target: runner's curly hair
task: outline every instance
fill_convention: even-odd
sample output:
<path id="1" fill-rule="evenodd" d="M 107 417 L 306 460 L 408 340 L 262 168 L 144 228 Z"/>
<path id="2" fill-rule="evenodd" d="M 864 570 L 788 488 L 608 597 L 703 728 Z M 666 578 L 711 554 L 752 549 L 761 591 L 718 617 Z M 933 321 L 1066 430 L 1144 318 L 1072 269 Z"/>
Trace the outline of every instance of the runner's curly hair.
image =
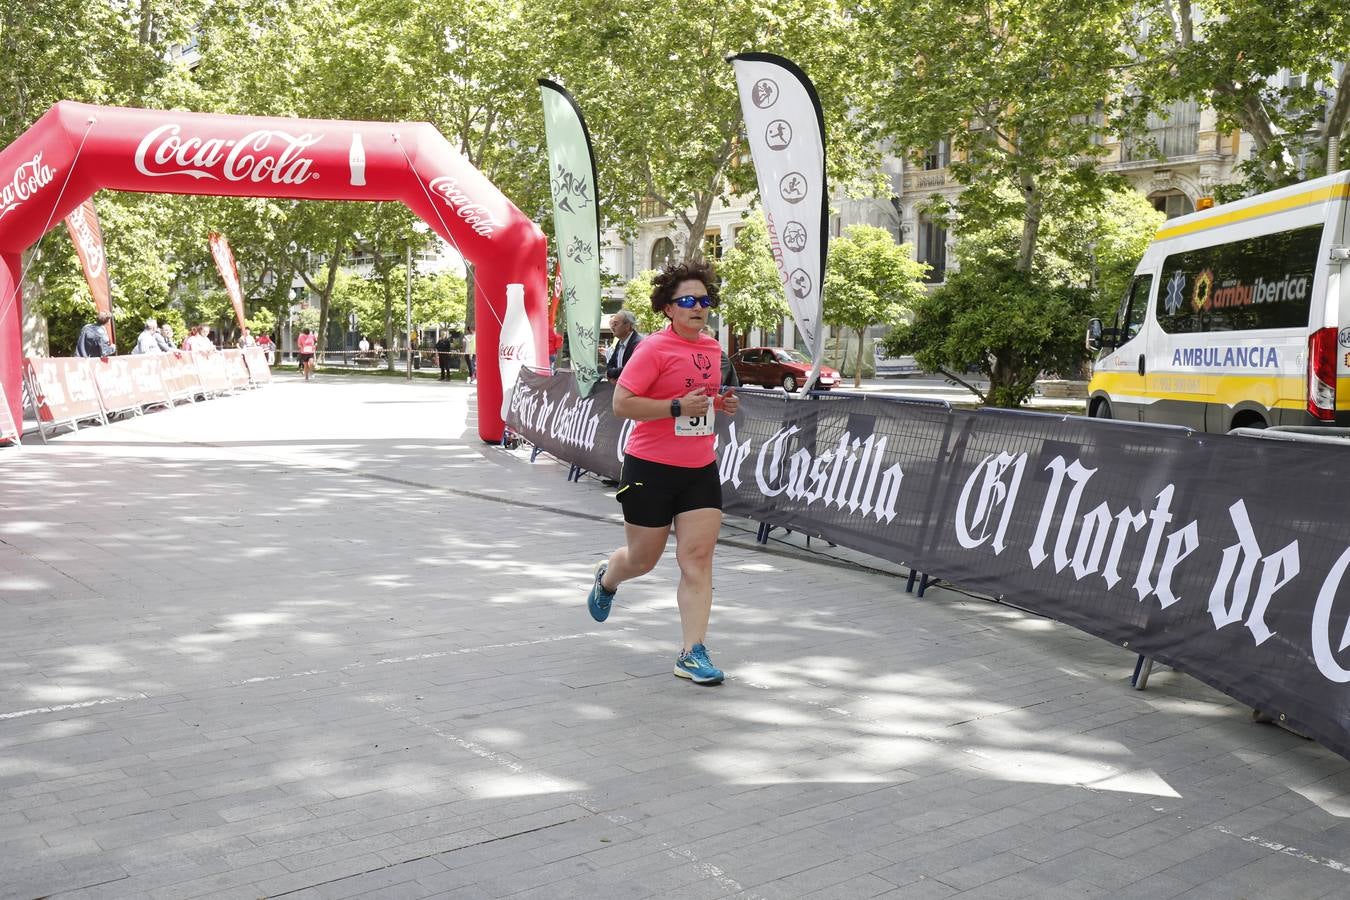
<path id="1" fill-rule="evenodd" d="M 688 280 L 696 280 L 702 282 L 714 308 L 718 305 L 719 299 L 718 280 L 711 265 L 705 261 L 701 261 L 670 264 L 652 278 L 651 306 L 654 311 L 660 313 L 673 302 L 676 289 L 681 282 Z"/>

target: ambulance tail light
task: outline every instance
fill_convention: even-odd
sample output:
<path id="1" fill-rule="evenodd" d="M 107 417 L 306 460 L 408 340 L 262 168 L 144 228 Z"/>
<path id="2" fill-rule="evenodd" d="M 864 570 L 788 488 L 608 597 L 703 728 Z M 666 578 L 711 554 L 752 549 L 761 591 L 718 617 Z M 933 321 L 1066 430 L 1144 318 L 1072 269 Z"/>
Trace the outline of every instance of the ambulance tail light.
<path id="1" fill-rule="evenodd" d="M 1336 405 L 1337 328 L 1322 328 L 1312 333 L 1309 338 L 1307 411 L 1317 420 L 1334 421 Z"/>

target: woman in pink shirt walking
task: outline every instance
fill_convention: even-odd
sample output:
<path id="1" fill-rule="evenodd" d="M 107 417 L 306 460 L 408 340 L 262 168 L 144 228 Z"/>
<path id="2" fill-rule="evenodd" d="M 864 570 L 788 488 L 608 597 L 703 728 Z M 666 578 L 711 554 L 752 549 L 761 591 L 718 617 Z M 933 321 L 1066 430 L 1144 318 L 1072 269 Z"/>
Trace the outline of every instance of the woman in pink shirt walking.
<path id="1" fill-rule="evenodd" d="M 316 335 L 311 333 L 310 328 L 304 328 L 297 339 L 297 343 L 299 367 L 304 376 L 305 381 L 309 381 L 313 373 L 317 341 Z"/>
<path id="2" fill-rule="evenodd" d="M 712 561 L 722 517 L 721 489 L 715 460 L 713 419 L 718 411 L 734 416 L 739 402 L 733 391 L 720 394 L 720 344 L 701 332 L 718 300 L 717 281 L 709 264 L 698 262 L 667 266 L 653 281 L 652 308 L 669 319 L 668 327 L 644 339 L 620 374 L 612 405 L 616 415 L 637 422 L 628 441 L 617 496 L 623 507 L 626 543 L 598 565 L 587 606 L 597 622 L 607 619 L 619 584 L 651 571 L 663 555 L 673 526 L 680 574 L 677 593 L 683 641 L 673 674 L 706 685 L 721 683 L 725 674 L 711 663 L 705 644 L 712 602 Z"/>

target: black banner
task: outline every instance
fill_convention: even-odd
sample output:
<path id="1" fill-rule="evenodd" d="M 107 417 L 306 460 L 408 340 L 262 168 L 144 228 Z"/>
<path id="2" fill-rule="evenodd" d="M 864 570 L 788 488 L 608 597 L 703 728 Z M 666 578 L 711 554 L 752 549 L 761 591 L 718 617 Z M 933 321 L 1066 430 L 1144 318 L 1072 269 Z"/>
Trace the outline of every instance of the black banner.
<path id="1" fill-rule="evenodd" d="M 1346 450 L 1320 445 L 1196 433 L 1181 429 L 1006 410 L 953 411 L 941 404 L 834 394 L 799 401 L 777 392 L 744 390 L 736 418 L 718 415 L 718 461 L 727 513 L 784 526 L 918 569 L 1035 611 L 1169 664 L 1258 709 L 1286 715 L 1288 723 L 1350 759 L 1350 531 L 1344 524 L 1350 500 Z M 548 453 L 599 474 L 617 478 L 628 426 L 611 414 L 612 388 L 604 384 L 583 401 L 571 388 L 570 374 L 543 376 L 523 371 L 512 399 L 509 426 Z"/>

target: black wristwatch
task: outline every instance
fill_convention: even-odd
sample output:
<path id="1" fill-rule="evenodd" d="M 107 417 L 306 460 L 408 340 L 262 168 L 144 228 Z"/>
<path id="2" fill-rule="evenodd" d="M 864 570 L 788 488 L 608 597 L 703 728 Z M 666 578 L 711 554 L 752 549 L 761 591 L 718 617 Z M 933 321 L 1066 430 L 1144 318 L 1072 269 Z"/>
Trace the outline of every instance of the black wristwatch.
<path id="1" fill-rule="evenodd" d="M 670 413 L 672 418 L 679 418 L 681 415 L 681 404 L 680 399 L 672 399 L 670 403 Z"/>

